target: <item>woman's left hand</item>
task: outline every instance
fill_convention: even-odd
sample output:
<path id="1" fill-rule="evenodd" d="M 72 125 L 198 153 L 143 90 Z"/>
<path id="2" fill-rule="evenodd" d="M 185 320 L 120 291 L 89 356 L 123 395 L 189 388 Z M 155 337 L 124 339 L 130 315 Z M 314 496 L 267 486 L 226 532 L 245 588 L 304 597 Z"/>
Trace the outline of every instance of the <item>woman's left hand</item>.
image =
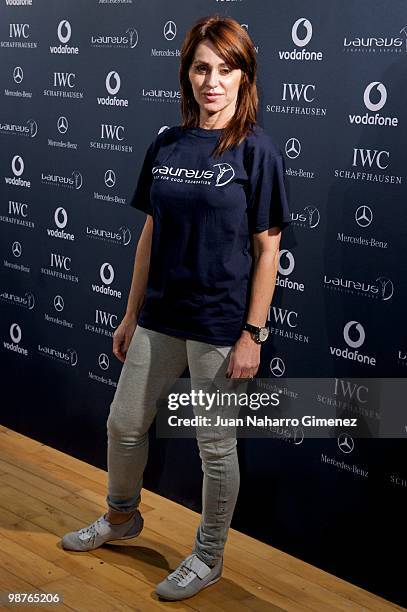
<path id="1" fill-rule="evenodd" d="M 227 372 L 226 376 L 230 378 L 253 378 L 257 372 L 260 364 L 260 357 L 261 345 L 256 343 L 252 338 L 249 332 L 243 331 L 241 336 L 234 346 L 230 356 Z"/>

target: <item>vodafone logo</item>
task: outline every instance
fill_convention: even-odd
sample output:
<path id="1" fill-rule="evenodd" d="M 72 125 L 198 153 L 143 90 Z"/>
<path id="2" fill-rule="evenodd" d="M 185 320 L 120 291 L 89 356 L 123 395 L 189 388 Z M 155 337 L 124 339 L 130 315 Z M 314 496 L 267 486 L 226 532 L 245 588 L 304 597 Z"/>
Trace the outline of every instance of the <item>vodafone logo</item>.
<path id="1" fill-rule="evenodd" d="M 354 321 L 349 321 L 344 327 L 343 335 L 345 342 L 352 348 L 359 348 L 364 343 L 366 335 L 363 327 L 360 322 Z M 356 339 L 351 339 L 351 333 L 355 338 Z"/>
<path id="2" fill-rule="evenodd" d="M 366 333 L 362 324 L 355 320 L 351 320 L 344 325 L 343 332 L 343 337 L 347 346 L 345 348 L 329 345 L 330 354 L 335 357 L 348 360 L 360 365 L 376 366 L 376 356 L 358 352 L 360 347 L 365 343 L 366 337 Z"/>
<path id="3" fill-rule="evenodd" d="M 12 352 L 22 356 L 28 356 L 28 351 L 25 347 L 20 344 L 22 337 L 22 331 L 20 325 L 17 323 L 11 323 L 9 330 L 10 340 L 3 340 L 3 347 L 8 350 L 12 351 Z"/>
<path id="4" fill-rule="evenodd" d="M 313 34 L 313 29 L 311 21 L 307 18 L 301 17 L 296 20 L 293 25 L 291 31 L 291 39 L 295 46 L 292 50 L 278 50 L 278 56 L 280 60 L 297 61 L 319 61 L 323 60 L 323 55 L 322 51 L 309 51 L 305 48 L 311 41 Z"/>
<path id="5" fill-rule="evenodd" d="M 363 99 L 365 106 L 371 111 L 377 111 L 381 109 L 385 104 L 387 100 L 387 92 L 386 88 L 383 83 L 379 82 L 371 82 L 366 88 L 364 92 Z M 374 89 L 377 90 L 373 93 L 379 94 L 379 101 L 374 104 L 371 100 L 371 94 Z"/>
<path id="6" fill-rule="evenodd" d="M 70 23 L 66 20 L 62 20 L 59 24 L 57 30 L 58 39 L 59 39 L 61 43 L 65 44 L 66 43 L 70 40 L 72 32 Z"/>
<path id="7" fill-rule="evenodd" d="M 18 177 L 22 175 L 24 171 L 24 162 L 21 156 L 19 155 L 15 155 L 12 160 L 11 165 L 12 171 L 14 175 Z"/>
<path id="8" fill-rule="evenodd" d="M 293 24 L 292 31 L 292 39 L 295 45 L 299 47 L 303 47 L 307 45 L 310 41 L 312 37 L 312 24 L 308 19 L 304 18 L 300 18 Z M 301 39 L 298 33 L 300 27 L 305 29 L 305 37 Z"/>
<path id="9" fill-rule="evenodd" d="M 107 262 L 103 264 L 102 265 L 100 269 L 100 277 L 103 283 L 107 285 L 109 285 L 113 282 L 114 278 L 114 270 L 111 264 Z"/>
<path id="10" fill-rule="evenodd" d="M 63 207 L 59 207 L 55 210 L 54 217 L 54 221 L 56 225 L 59 229 L 64 229 L 67 224 L 67 220 L 68 220 L 66 211 Z"/>
<path id="11" fill-rule="evenodd" d="M 72 233 L 65 231 L 68 221 L 68 215 L 66 209 L 60 206 L 55 209 L 53 218 L 56 228 L 47 228 L 47 235 L 54 238 L 58 238 L 71 241 L 75 241 L 75 237 Z"/>
<path id="12" fill-rule="evenodd" d="M 4 179 L 6 184 L 21 187 L 25 187 L 30 188 L 31 184 L 30 180 L 19 178 L 23 175 L 25 167 L 23 158 L 19 155 L 14 155 L 11 161 L 11 169 L 14 176 L 5 176 Z"/>
<path id="13" fill-rule="evenodd" d="M 106 87 L 107 90 L 110 95 L 114 95 L 119 91 L 121 84 L 121 80 L 119 74 L 115 71 L 111 71 L 107 74 L 105 83 Z M 112 83 L 113 81 L 113 85 L 112 87 Z"/>
<path id="14" fill-rule="evenodd" d="M 17 323 L 13 323 L 10 328 L 10 337 L 12 341 L 13 342 L 17 344 L 21 341 L 22 335 L 21 329 L 19 325 Z"/>
<path id="15" fill-rule="evenodd" d="M 290 275 L 293 271 L 295 266 L 295 262 L 293 254 L 287 249 L 280 250 L 278 268 L 278 272 L 284 276 Z"/>
<path id="16" fill-rule="evenodd" d="M 119 91 L 121 87 L 121 80 L 120 76 L 116 70 L 111 70 L 107 75 L 105 79 L 105 87 L 108 94 L 108 97 L 97 96 L 97 104 L 105 106 L 128 107 L 129 102 L 127 98 L 117 98 L 116 95 Z"/>
<path id="17" fill-rule="evenodd" d="M 104 262 L 99 269 L 99 276 L 102 282 L 101 285 L 94 283 L 91 284 L 92 291 L 112 297 L 120 299 L 122 296 L 121 290 L 110 287 L 114 280 L 115 274 L 113 266 L 108 262 Z"/>
<path id="18" fill-rule="evenodd" d="M 376 81 L 371 82 L 365 87 L 363 95 L 363 102 L 368 112 L 362 115 L 358 114 L 348 114 L 350 124 L 357 124 L 390 127 L 398 127 L 398 117 L 396 116 L 383 115 L 379 114 L 387 102 L 388 94 L 386 86 L 382 82 Z"/>
<path id="19" fill-rule="evenodd" d="M 279 253 L 278 270 L 276 281 L 276 285 L 297 291 L 303 292 L 305 289 L 304 283 L 295 280 L 291 280 L 289 277 L 294 270 L 295 266 L 295 259 L 293 253 L 287 249 L 281 249 Z"/>
<path id="20" fill-rule="evenodd" d="M 75 46 L 68 46 L 68 42 L 70 41 L 72 34 L 72 30 L 71 25 L 69 21 L 64 19 L 59 22 L 57 29 L 57 35 L 60 45 L 50 45 L 49 50 L 51 54 L 58 54 L 75 55 L 79 54 L 79 47 Z"/>

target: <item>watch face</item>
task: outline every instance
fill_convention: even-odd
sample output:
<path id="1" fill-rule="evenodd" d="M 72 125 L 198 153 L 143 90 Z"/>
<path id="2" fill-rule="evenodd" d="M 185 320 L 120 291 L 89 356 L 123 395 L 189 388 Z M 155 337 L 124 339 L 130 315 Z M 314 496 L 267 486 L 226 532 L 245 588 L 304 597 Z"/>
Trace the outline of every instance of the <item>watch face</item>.
<path id="1" fill-rule="evenodd" d="M 264 327 L 260 328 L 259 336 L 259 340 L 262 342 L 264 342 L 268 337 L 269 333 L 269 329 L 267 327 Z"/>

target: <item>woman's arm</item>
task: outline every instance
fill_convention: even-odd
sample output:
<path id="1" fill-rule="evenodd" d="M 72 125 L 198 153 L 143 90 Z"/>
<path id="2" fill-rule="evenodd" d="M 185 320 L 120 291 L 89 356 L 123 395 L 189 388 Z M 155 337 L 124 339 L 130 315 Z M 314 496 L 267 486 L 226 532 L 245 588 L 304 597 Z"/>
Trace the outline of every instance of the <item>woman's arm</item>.
<path id="1" fill-rule="evenodd" d="M 139 313 L 144 302 L 146 292 L 150 262 L 153 225 L 153 220 L 152 216 L 148 214 L 141 234 L 138 243 L 135 254 L 133 272 L 126 310 L 125 318 L 137 321 Z"/>
<path id="2" fill-rule="evenodd" d="M 247 318 L 247 322 L 253 325 L 262 327 L 266 325 L 268 312 L 274 293 L 279 260 L 279 247 L 281 236 L 281 231 L 279 226 L 271 229 L 260 232 L 253 235 L 253 257 L 254 261 L 250 300 Z M 251 338 L 250 332 L 245 330 L 241 333 Z"/>
<path id="3" fill-rule="evenodd" d="M 137 326 L 138 317 L 145 298 L 150 261 L 153 221 L 152 216 L 148 215 L 144 226 L 136 249 L 132 279 L 128 299 L 126 311 L 125 315 L 113 334 L 113 353 L 121 362 L 125 361 L 126 355 L 135 330 Z"/>
<path id="4" fill-rule="evenodd" d="M 259 327 L 265 326 L 267 319 L 267 314 L 273 297 L 278 267 L 279 247 L 281 236 L 281 231 L 279 226 L 253 235 L 253 274 L 250 293 L 249 307 L 246 322 Z M 233 378 L 247 378 L 256 374 L 260 364 L 260 354 L 261 346 L 254 341 L 249 331 L 243 330 L 239 339 L 234 346 L 227 369 L 227 376 Z"/>

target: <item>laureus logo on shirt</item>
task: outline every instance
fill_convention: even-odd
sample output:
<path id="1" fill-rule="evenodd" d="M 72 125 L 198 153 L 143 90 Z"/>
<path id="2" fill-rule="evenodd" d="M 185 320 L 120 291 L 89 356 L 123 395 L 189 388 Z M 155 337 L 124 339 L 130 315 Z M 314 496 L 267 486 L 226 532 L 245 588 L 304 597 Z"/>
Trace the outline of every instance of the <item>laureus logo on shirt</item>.
<path id="1" fill-rule="evenodd" d="M 235 177 L 235 172 L 233 168 L 229 163 L 223 162 L 224 163 L 214 164 L 215 170 L 209 170 L 185 168 L 176 167 L 163 165 L 159 166 L 154 166 L 152 169 L 152 175 L 159 175 L 178 182 L 210 184 L 212 179 L 215 178 L 215 186 L 220 187 L 229 183 Z"/>

